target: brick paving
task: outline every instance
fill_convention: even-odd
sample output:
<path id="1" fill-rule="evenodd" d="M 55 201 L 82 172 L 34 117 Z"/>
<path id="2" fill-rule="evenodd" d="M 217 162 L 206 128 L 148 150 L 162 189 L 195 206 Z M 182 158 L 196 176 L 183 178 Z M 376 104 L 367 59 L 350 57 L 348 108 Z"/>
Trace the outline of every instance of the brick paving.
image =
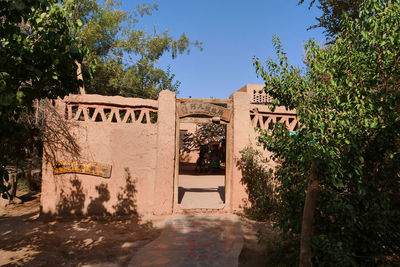
<path id="1" fill-rule="evenodd" d="M 164 230 L 158 238 L 141 249 L 135 254 L 130 262 L 129 266 L 164 266 L 168 267 L 183 266 L 193 267 L 198 266 L 225 266 L 229 267 L 238 266 L 238 261 L 239 255 L 243 246 L 243 236 L 239 219 L 236 215 L 226 214 L 224 215 L 184 215 L 167 219 Z"/>

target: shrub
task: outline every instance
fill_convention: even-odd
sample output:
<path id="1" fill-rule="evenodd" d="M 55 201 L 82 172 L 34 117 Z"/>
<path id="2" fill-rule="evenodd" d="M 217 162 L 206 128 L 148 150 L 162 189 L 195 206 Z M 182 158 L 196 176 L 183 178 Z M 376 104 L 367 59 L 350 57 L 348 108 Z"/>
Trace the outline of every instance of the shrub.
<path id="1" fill-rule="evenodd" d="M 274 182 L 272 172 L 272 170 L 266 167 L 266 161 L 260 152 L 250 147 L 247 147 L 240 151 L 241 155 L 241 159 L 238 162 L 238 166 L 242 173 L 241 183 L 245 185 L 248 196 L 248 200 L 250 203 L 244 207 L 244 211 L 249 218 L 262 221 L 272 218 L 276 210 L 277 201 L 274 192 Z"/>
<path id="2" fill-rule="evenodd" d="M 274 123 L 271 131 L 264 131 L 259 140 L 265 148 L 274 153 L 274 157 L 282 159 L 274 174 L 280 183 L 278 190 L 280 199 L 278 209 L 280 216 L 277 224 L 282 231 L 282 236 L 290 235 L 293 240 L 298 239 L 302 229 L 301 218 L 304 206 L 305 191 L 309 182 L 311 166 L 317 166 L 318 180 L 318 194 L 314 216 L 313 233 L 311 240 L 314 264 L 320 266 L 369 266 L 396 264 L 393 260 L 400 255 L 400 214 L 399 191 L 400 155 L 399 151 L 400 129 L 400 53 L 400 34 L 399 30 L 400 3 L 396 1 L 366 0 L 360 6 L 359 18 L 355 20 L 347 18 L 341 22 L 342 33 L 331 46 L 320 46 L 313 39 L 306 44 L 305 60 L 308 72 L 304 73 L 290 65 L 278 38 L 274 41 L 279 62 L 267 61 L 266 70 L 255 60 L 256 69 L 265 81 L 267 94 L 274 98 L 272 109 L 278 106 L 295 109 L 301 126 L 294 136 L 280 123 Z"/>

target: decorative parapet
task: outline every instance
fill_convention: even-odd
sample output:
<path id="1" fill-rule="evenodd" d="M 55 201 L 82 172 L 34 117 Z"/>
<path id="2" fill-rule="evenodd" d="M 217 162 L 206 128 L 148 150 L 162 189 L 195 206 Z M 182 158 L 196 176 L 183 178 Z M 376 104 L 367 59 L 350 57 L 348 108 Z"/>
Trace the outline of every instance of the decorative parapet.
<path id="1" fill-rule="evenodd" d="M 252 106 L 253 107 L 250 111 L 250 116 L 251 122 L 253 127 L 257 127 L 263 130 L 271 130 L 270 123 L 282 123 L 288 130 L 292 132 L 297 130 L 300 126 L 298 119 L 297 119 L 295 111 L 290 110 L 288 111 L 281 107 L 278 108 L 273 112 L 270 111 L 267 106 L 261 107 L 260 106 L 256 107 Z"/>
<path id="2" fill-rule="evenodd" d="M 128 98 L 117 96 L 85 95 L 70 95 L 64 98 L 65 106 L 65 119 L 71 121 L 99 122 L 118 123 L 132 123 L 153 124 L 157 122 L 158 114 L 158 101 L 154 100 L 133 98 Z"/>

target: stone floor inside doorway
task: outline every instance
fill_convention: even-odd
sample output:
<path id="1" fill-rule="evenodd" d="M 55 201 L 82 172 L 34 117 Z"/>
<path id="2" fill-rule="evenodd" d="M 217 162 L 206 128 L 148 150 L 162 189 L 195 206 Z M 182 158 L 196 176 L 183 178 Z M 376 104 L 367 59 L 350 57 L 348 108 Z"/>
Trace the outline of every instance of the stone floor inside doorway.
<path id="1" fill-rule="evenodd" d="M 195 170 L 195 165 L 188 163 L 181 163 L 179 173 L 178 199 L 178 203 L 182 209 L 221 209 L 224 207 L 225 199 L 225 170 L 224 166 L 217 170 L 212 171 L 208 170 L 201 172 Z"/>

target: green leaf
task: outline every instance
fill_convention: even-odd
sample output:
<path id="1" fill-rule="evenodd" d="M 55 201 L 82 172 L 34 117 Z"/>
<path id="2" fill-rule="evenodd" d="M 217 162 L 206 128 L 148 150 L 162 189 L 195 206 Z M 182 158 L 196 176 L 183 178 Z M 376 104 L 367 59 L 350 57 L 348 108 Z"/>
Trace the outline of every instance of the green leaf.
<path id="1" fill-rule="evenodd" d="M 22 10 L 26 7 L 25 3 L 21 0 L 14 0 L 13 3 L 14 1 L 14 5 L 16 9 L 20 11 L 21 10 Z"/>
<path id="2" fill-rule="evenodd" d="M 344 188 L 344 185 L 342 181 L 340 180 L 341 181 L 337 181 L 333 184 L 338 188 Z"/>
<path id="3" fill-rule="evenodd" d="M 71 45 L 73 46 L 70 46 L 70 50 L 69 48 L 70 53 L 74 54 L 78 54 L 79 53 L 79 49 L 75 46 Z"/>
<path id="4" fill-rule="evenodd" d="M 354 207 L 352 205 L 348 204 L 346 205 L 346 209 L 350 210 L 348 211 L 353 211 L 354 209 Z"/>
<path id="5" fill-rule="evenodd" d="M 16 98 L 19 103 L 22 103 L 23 101 L 24 93 L 22 91 L 18 91 L 16 94 Z"/>

